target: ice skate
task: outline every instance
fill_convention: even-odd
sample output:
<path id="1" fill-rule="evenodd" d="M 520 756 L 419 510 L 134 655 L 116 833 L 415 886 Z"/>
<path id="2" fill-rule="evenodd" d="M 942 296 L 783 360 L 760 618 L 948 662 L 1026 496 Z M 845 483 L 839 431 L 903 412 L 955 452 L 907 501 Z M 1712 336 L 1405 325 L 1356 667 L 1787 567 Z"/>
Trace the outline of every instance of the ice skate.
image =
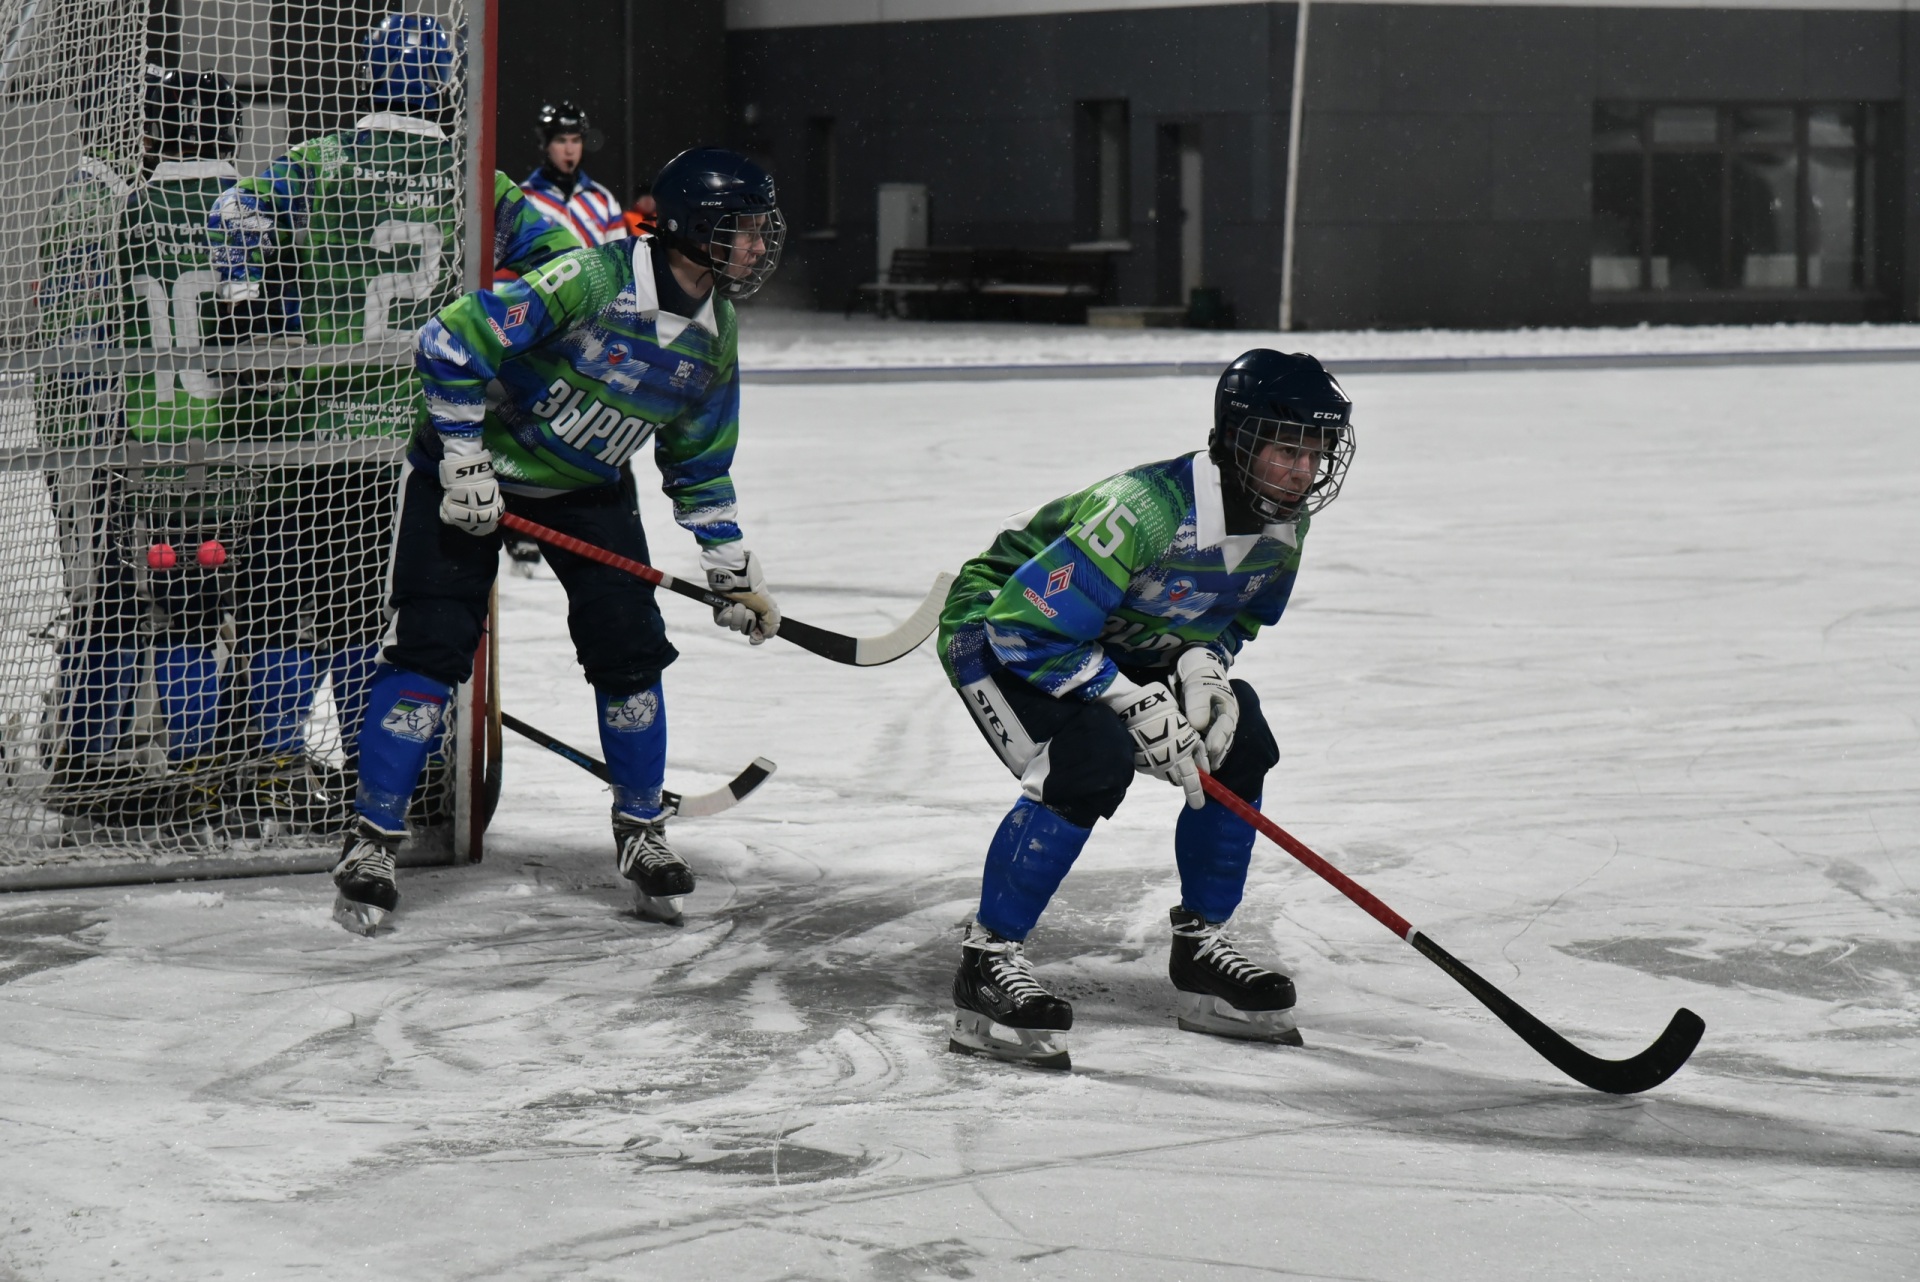
<path id="1" fill-rule="evenodd" d="M 1285 975 L 1259 966 L 1245 958 L 1225 935 L 1224 924 L 1209 924 L 1199 915 L 1177 907 L 1169 912 L 1174 935 L 1168 973 L 1178 992 L 1178 1024 L 1181 1029 L 1238 1039 L 1300 1046 L 1304 1043 L 1292 1017 L 1296 997 L 1293 982 Z"/>
<path id="2" fill-rule="evenodd" d="M 955 1053 L 974 1054 L 1051 1069 L 1067 1070 L 1071 1066 L 1065 1035 L 1073 1023 L 1070 1003 L 1049 993 L 1034 977 L 1020 942 L 999 937 L 977 923 L 971 923 L 965 940 L 961 964 L 954 978 L 955 1021 L 948 1049 Z"/>
<path id="3" fill-rule="evenodd" d="M 337 891 L 333 912 L 333 919 L 349 931 L 371 937 L 396 909 L 398 898 L 394 856 L 406 834 L 383 831 L 362 816 L 345 839 L 342 856 L 331 872 Z"/>
<path id="4" fill-rule="evenodd" d="M 620 874 L 635 884 L 635 913 L 644 919 L 675 925 L 682 924 L 682 899 L 695 888 L 695 878 L 690 868 L 672 849 L 665 837 L 666 815 L 646 822 L 622 816 L 616 816 L 614 828 Z"/>

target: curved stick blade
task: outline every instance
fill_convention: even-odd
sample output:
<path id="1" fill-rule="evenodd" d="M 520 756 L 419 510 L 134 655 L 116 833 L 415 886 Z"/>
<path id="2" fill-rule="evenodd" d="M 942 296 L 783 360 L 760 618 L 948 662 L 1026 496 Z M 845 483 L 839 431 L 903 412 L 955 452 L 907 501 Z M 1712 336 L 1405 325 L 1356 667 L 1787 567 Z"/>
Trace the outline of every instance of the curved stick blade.
<path id="1" fill-rule="evenodd" d="M 1627 1059 L 1610 1060 L 1597 1057 L 1573 1044 L 1418 930 L 1409 933 L 1408 942 L 1460 984 L 1543 1057 L 1574 1080 L 1601 1092 L 1624 1095 L 1646 1091 L 1666 1081 L 1689 1059 L 1704 1033 L 1705 1025 L 1700 1016 L 1685 1008 L 1679 1009 L 1659 1037 L 1643 1051 Z"/>
<path id="2" fill-rule="evenodd" d="M 776 636 L 832 661 L 857 666 L 877 666 L 893 662 L 912 652 L 934 632 L 954 577 L 951 573 L 943 572 L 937 576 L 931 589 L 911 615 L 891 631 L 875 636 L 856 637 L 835 632 L 784 618 Z"/>

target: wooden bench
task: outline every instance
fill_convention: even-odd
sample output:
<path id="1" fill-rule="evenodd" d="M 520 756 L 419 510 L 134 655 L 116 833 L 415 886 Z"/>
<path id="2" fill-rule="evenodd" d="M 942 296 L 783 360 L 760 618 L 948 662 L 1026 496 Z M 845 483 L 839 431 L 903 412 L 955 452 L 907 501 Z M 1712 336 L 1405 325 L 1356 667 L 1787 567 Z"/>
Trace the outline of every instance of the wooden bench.
<path id="1" fill-rule="evenodd" d="M 1111 289 L 1112 267 L 1109 253 L 1050 249 L 929 247 L 895 249 L 886 280 L 859 285 L 855 298 L 872 296 L 881 315 L 914 315 L 925 318 L 1046 320 L 1083 323 L 1088 305 L 1102 301 Z"/>

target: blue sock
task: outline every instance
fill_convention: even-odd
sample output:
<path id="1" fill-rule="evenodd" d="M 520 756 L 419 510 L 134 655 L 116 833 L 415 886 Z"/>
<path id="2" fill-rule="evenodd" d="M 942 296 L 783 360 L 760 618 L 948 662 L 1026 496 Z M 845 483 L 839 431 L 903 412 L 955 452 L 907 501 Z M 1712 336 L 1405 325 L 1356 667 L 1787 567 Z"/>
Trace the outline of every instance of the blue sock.
<path id="1" fill-rule="evenodd" d="M 213 747 L 218 736 L 222 683 L 221 666 L 209 647 L 179 645 L 160 648 L 155 655 L 155 683 L 167 728 L 168 760 L 177 763 L 198 757 Z"/>
<path id="2" fill-rule="evenodd" d="M 656 681 L 651 687 L 632 694 L 616 694 L 596 688 L 600 740 L 612 780 L 615 812 L 637 819 L 648 820 L 658 817 L 667 748 L 667 727 L 662 684 Z"/>
<path id="3" fill-rule="evenodd" d="M 301 727 L 309 713 L 318 678 L 313 654 L 311 650 L 270 648 L 256 651 L 248 667 L 254 720 L 263 751 L 276 754 L 297 751 L 302 741 Z"/>
<path id="4" fill-rule="evenodd" d="M 990 845 L 983 877 L 981 904 L 975 920 L 999 936 L 1024 941 L 1089 838 L 1092 829 L 1078 827 L 1043 805 L 1023 796 L 1005 816 Z"/>
<path id="5" fill-rule="evenodd" d="M 382 664 L 374 673 L 356 743 L 360 769 L 355 811 L 389 832 L 403 830 L 407 807 L 433 745 L 438 740 L 451 687 L 434 679 Z"/>
<path id="6" fill-rule="evenodd" d="M 105 755 L 120 748 L 128 705 L 138 682 L 140 651 L 130 648 L 114 648 L 94 639 L 61 658 L 62 679 L 69 752 L 84 755 Z"/>
<path id="7" fill-rule="evenodd" d="M 1256 834 L 1254 828 L 1211 799 L 1201 810 L 1183 808 L 1176 825 L 1175 850 L 1182 891 L 1182 906 L 1216 925 L 1231 918 L 1243 894 Z M 1262 802 L 1257 795 L 1250 802 L 1257 810 Z"/>

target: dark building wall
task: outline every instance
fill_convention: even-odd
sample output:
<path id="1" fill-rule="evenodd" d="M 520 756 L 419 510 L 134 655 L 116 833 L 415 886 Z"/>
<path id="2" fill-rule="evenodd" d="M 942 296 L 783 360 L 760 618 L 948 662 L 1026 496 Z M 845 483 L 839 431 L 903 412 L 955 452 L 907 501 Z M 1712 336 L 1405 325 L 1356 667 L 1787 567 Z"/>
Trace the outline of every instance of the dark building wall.
<path id="1" fill-rule="evenodd" d="M 1874 310 L 1864 303 L 1670 303 L 1645 296 L 1595 300 L 1589 291 L 1591 113 L 1595 100 L 1734 102 L 1901 100 L 1903 14 L 1886 12 L 1335 5 L 1316 7 L 1311 20 L 1298 251 L 1297 314 L 1302 327 L 1511 325 L 1782 318 L 1790 314 L 1858 318 Z M 1889 154 L 1882 175 L 1890 181 L 1904 170 Z M 1898 263 L 1883 288 L 1900 298 Z"/>
<path id="2" fill-rule="evenodd" d="M 1920 178 L 1905 162 L 1904 140 L 1920 128 L 1920 107 L 1906 96 L 1904 66 L 1920 66 L 1916 17 L 1898 11 L 1339 4 L 1316 5 L 1311 19 L 1296 277 L 1296 322 L 1304 327 L 1514 325 L 1912 316 L 1911 282 L 1920 282 Z M 790 194 L 801 186 L 806 118 L 830 115 L 839 128 L 842 213 L 833 239 L 797 240 L 784 273 L 789 296 L 835 307 L 874 272 L 874 187 L 885 180 L 929 184 L 934 243 L 1057 246 L 1074 240 L 1074 102 L 1119 97 L 1131 103 L 1132 251 L 1120 258 L 1120 302 L 1156 302 L 1155 137 L 1160 123 L 1199 124 L 1205 158 L 1206 277 L 1227 290 L 1243 325 L 1273 325 L 1277 313 L 1295 5 L 1271 4 L 730 32 L 727 40 L 734 137 L 762 154 Z M 1596 296 L 1590 288 L 1593 107 L 1596 102 L 1876 102 L 1886 135 L 1881 146 L 1877 298 L 1673 300 L 1649 293 Z"/>
<path id="3" fill-rule="evenodd" d="M 790 199 L 803 186 L 807 118 L 833 117 L 839 144 L 840 217 L 832 239 L 796 237 L 782 271 L 784 290 L 832 308 L 875 272 L 875 190 L 881 182 L 922 182 L 929 186 L 934 243 L 1057 248 L 1075 241 L 1074 103 L 1125 98 L 1130 109 L 1131 251 L 1118 258 L 1120 298 L 1137 304 L 1154 301 L 1156 130 L 1163 123 L 1198 124 L 1203 152 L 1206 275 L 1227 290 L 1242 314 L 1270 318 L 1277 311 L 1279 244 L 1294 11 L 1291 6 L 1245 5 L 1180 9 L 740 31 L 728 35 L 730 90 L 736 142 L 764 157 Z"/>
<path id="4" fill-rule="evenodd" d="M 725 131 L 725 36 L 723 0 L 544 0 L 501 4 L 496 163 L 518 181 L 541 163 L 534 125 L 542 103 L 570 99 L 588 113 L 600 147 L 587 153 L 583 167 L 626 202 L 674 155 L 688 147 L 720 141 Z"/>

